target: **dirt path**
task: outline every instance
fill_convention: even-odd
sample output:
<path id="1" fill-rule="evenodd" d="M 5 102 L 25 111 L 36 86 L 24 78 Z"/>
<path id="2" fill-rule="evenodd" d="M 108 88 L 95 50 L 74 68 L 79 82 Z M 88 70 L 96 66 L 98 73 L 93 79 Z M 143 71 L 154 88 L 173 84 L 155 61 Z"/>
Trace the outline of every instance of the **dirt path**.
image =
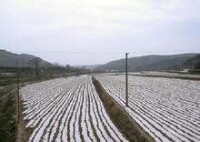
<path id="1" fill-rule="evenodd" d="M 20 119 L 18 125 L 18 134 L 16 142 L 26 142 L 30 139 L 29 138 L 31 135 L 34 129 L 35 128 L 26 128 L 26 124 L 28 123 L 24 120 L 23 121 L 24 116 L 23 111 L 24 111 L 23 104 L 22 100 L 20 98 L 20 113 L 21 113 L 20 115 Z"/>

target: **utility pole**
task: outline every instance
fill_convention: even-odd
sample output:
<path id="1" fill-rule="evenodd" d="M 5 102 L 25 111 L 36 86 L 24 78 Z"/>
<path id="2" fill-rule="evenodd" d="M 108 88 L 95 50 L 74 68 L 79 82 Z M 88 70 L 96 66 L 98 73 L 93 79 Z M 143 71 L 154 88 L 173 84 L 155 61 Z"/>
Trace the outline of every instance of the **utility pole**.
<path id="1" fill-rule="evenodd" d="M 35 66 L 36 74 L 36 78 L 39 79 L 39 67 L 38 69 L 39 63 L 39 59 L 37 58 L 35 58 Z"/>
<path id="2" fill-rule="evenodd" d="M 126 95 L 126 107 L 128 107 L 128 54 L 130 53 L 127 53 L 125 54 L 126 58 L 126 67 L 125 65 L 126 71 L 126 93 L 125 91 Z"/>
<path id="3" fill-rule="evenodd" d="M 18 125 L 20 121 L 20 104 L 18 103 L 20 103 L 19 99 L 20 99 L 19 95 L 20 81 L 20 77 L 19 73 L 20 75 L 19 66 L 20 59 L 19 58 L 21 57 L 18 57 L 17 66 L 17 104 L 18 118 Z"/>

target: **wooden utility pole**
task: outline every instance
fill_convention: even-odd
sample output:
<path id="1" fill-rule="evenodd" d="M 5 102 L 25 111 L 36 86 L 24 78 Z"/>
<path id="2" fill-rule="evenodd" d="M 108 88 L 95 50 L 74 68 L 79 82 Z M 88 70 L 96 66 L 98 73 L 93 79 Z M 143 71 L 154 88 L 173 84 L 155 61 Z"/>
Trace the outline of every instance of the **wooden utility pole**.
<path id="1" fill-rule="evenodd" d="M 19 67 L 20 69 L 19 65 L 20 59 L 19 58 L 21 57 L 18 57 L 17 66 L 17 104 L 18 118 L 18 125 L 20 121 L 20 99 L 19 95 L 20 83 L 20 74 Z"/>
<path id="2" fill-rule="evenodd" d="M 36 74 L 36 78 L 39 79 L 39 58 L 35 58 L 34 62 L 35 60 L 35 68 Z"/>
<path id="3" fill-rule="evenodd" d="M 127 53 L 125 54 L 126 58 L 126 67 L 125 65 L 126 71 L 126 93 L 125 91 L 126 95 L 126 107 L 128 107 L 128 54 L 130 53 Z"/>

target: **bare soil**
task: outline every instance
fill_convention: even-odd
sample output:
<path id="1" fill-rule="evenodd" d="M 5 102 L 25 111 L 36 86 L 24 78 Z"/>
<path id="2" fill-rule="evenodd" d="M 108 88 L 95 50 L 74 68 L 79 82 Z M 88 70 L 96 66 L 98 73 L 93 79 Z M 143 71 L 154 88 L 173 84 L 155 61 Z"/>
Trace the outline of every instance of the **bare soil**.
<path id="1" fill-rule="evenodd" d="M 18 124 L 18 131 L 17 138 L 16 142 L 26 142 L 30 139 L 29 138 L 31 135 L 34 129 L 35 128 L 26 128 L 27 121 L 26 121 L 22 118 L 24 118 L 23 110 L 24 112 L 23 102 L 20 98 L 19 103 L 19 107 L 20 111 L 19 109 L 20 114 L 20 118 Z M 16 96 L 17 98 L 17 94 L 16 92 Z"/>

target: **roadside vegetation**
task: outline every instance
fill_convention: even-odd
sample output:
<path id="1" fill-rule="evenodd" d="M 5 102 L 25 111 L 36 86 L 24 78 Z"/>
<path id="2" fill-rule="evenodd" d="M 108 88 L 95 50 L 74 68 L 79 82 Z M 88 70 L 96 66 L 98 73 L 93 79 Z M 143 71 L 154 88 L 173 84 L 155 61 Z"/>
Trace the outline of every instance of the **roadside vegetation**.
<path id="1" fill-rule="evenodd" d="M 16 140 L 17 134 L 17 121 L 16 116 L 17 118 L 16 108 L 16 104 L 15 97 L 14 93 L 8 93 L 10 92 L 4 93 L 2 92 L 4 92 L 3 88 L 1 88 L 0 101 L 0 141 L 3 142 L 14 142 Z"/>

